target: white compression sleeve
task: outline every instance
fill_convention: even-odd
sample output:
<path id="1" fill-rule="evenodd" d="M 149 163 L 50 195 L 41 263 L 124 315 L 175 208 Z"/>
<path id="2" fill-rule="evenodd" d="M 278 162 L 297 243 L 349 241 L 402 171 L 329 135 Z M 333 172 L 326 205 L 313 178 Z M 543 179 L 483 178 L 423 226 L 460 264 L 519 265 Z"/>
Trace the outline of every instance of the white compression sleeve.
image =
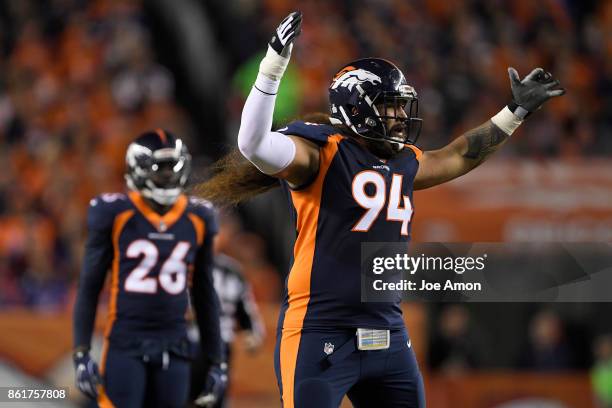
<path id="1" fill-rule="evenodd" d="M 242 154 L 262 172 L 270 175 L 278 173 L 287 167 L 294 160 L 296 149 L 294 142 L 287 136 L 278 132 L 272 132 L 271 129 L 276 95 L 280 82 L 260 73 L 244 105 L 238 137 L 238 147 Z"/>

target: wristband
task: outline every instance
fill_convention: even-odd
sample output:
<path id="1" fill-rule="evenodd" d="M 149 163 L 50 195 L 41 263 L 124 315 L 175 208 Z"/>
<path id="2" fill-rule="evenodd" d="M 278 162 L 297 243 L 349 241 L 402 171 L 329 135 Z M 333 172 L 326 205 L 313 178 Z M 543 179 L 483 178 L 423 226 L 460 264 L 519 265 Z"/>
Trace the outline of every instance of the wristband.
<path id="1" fill-rule="evenodd" d="M 491 118 L 491 122 L 501 130 L 505 133 L 510 136 L 520 125 L 524 120 L 510 110 L 509 106 L 505 106 L 501 111 Z M 520 108 L 524 110 L 523 108 L 519 107 Z"/>
<path id="2" fill-rule="evenodd" d="M 273 80 L 277 81 L 281 79 L 289 63 L 289 56 L 291 51 L 292 43 L 289 47 L 289 54 L 286 58 L 280 55 L 271 47 L 269 45 L 266 55 L 262 60 L 260 64 L 259 72 L 264 75 Z"/>

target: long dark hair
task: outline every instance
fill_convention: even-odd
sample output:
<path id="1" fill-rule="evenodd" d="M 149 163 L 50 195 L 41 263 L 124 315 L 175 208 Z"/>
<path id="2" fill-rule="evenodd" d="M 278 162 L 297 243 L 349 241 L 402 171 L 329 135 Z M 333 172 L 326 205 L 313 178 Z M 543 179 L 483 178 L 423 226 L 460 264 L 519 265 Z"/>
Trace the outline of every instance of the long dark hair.
<path id="1" fill-rule="evenodd" d="M 229 153 L 211 165 L 209 179 L 192 187 L 191 193 L 208 200 L 219 207 L 232 206 L 279 186 L 278 179 L 267 175 L 261 172 L 251 163 L 243 157 L 239 150 L 235 148 Z M 323 113 L 314 113 L 303 116 L 301 120 L 313 123 L 330 124 L 329 114 Z M 338 126 L 339 133 L 345 131 L 344 126 Z"/>

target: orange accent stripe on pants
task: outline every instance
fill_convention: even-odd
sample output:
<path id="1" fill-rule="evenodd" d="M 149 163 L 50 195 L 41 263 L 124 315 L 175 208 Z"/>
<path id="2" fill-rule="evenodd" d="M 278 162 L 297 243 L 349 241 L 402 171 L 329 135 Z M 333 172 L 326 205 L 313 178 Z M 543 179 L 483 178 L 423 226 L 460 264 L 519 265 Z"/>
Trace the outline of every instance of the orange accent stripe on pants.
<path id="1" fill-rule="evenodd" d="M 103 408 L 115 408 L 115 406 L 106 393 L 104 386 L 100 383 L 97 388 L 98 393 L 97 404 L 98 402 L 98 407 Z"/>
<path id="2" fill-rule="evenodd" d="M 315 249 L 318 218 L 324 181 L 331 163 L 338 150 L 338 144 L 343 138 L 340 134 L 329 137 L 327 145 L 320 149 L 320 159 L 319 172 L 313 183 L 304 189 L 291 192 L 292 200 L 297 213 L 297 227 L 298 235 L 294 249 L 294 263 L 289 275 L 287 284 L 288 298 L 288 307 L 285 314 L 280 345 L 280 361 L 283 408 L 294 408 L 294 385 L 297 357 L 301 336 L 301 330 L 310 298 L 310 289 L 311 275 Z"/>
<path id="3" fill-rule="evenodd" d="M 98 403 L 99 407 L 108 408 L 114 408 L 114 406 L 106 394 L 103 384 L 98 384 Z M 109 344 L 108 339 L 104 339 L 100 362 L 100 374 L 102 378 L 104 375 Z"/>
<path id="4" fill-rule="evenodd" d="M 103 376 L 105 371 L 107 355 L 109 346 L 109 342 L 107 338 L 105 338 L 103 343 L 101 355 L 99 371 L 100 371 L 100 375 Z"/>
<path id="5" fill-rule="evenodd" d="M 108 397 L 102 385 L 98 385 L 98 397 L 97 401 L 98 403 L 98 407 L 103 408 L 115 408 L 115 406 L 112 402 Z"/>

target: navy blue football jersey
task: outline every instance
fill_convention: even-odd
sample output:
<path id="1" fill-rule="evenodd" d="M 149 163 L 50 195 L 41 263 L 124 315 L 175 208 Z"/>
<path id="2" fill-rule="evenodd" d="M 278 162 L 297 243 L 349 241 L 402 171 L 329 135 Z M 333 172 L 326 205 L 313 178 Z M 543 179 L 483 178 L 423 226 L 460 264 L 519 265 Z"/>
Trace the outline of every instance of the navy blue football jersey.
<path id="1" fill-rule="evenodd" d="M 294 122 L 278 132 L 304 138 L 320 146 L 320 162 L 318 175 L 306 185 L 292 190 L 283 180 L 282 184 L 288 194 L 297 233 L 294 251 L 294 261 L 286 283 L 286 295 L 281 316 L 282 327 L 287 329 L 337 327 L 400 328 L 404 325 L 398 297 L 396 301 L 371 303 L 361 302 L 361 276 L 360 272 L 361 246 L 362 242 L 409 242 L 413 211 L 412 196 L 414 179 L 418 169 L 421 151 L 410 144 L 390 160 L 383 160 L 371 153 L 353 138 L 341 134 L 337 128 L 329 125 Z"/>
<path id="2" fill-rule="evenodd" d="M 264 335 L 264 327 L 255 302 L 250 285 L 245 279 L 241 271 L 241 268 L 237 261 L 223 254 L 217 254 L 215 257 L 215 264 L 213 269 L 214 285 L 220 300 L 221 312 L 220 321 L 222 338 L 225 343 L 231 343 L 234 339 L 235 333 L 238 329 L 250 331 L 261 337 Z"/>
<path id="3" fill-rule="evenodd" d="M 212 281 L 212 240 L 218 228 L 214 210 L 208 202 L 182 195 L 168 212 L 163 215 L 154 212 L 138 192 L 103 194 L 91 200 L 87 220 L 88 238 L 75 311 L 75 345 L 90 345 L 93 317 L 89 310 L 92 302 L 96 303 L 106 275 L 110 270 L 110 294 L 108 318 L 105 335 L 111 341 L 122 339 L 159 338 L 174 339 L 186 336 L 186 315 L 189 305 L 189 288 L 191 280 L 203 282 L 200 286 L 208 306 L 204 306 L 202 314 L 218 314 L 218 305 Z M 218 337 L 218 316 L 204 316 L 213 326 L 213 336 Z"/>

